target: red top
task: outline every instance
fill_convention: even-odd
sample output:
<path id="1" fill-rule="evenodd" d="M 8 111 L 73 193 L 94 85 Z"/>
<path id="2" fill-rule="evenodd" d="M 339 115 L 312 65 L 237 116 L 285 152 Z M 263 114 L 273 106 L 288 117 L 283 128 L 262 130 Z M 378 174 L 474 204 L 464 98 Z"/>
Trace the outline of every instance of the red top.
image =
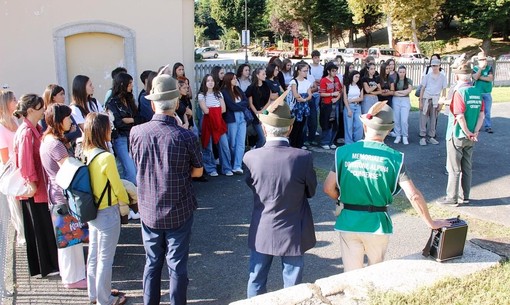
<path id="1" fill-rule="evenodd" d="M 35 182 L 37 189 L 33 197 L 35 203 L 48 203 L 47 192 L 47 187 L 40 157 L 41 135 L 42 128 L 38 125 L 34 126 L 30 121 L 25 118 L 15 134 L 14 141 L 14 152 L 16 156 L 16 164 L 20 171 L 22 177 L 29 182 Z M 18 199 L 29 199 L 26 197 L 18 197 Z"/>
<path id="2" fill-rule="evenodd" d="M 203 148 L 205 148 L 208 146 L 211 135 L 213 140 L 214 145 L 218 143 L 221 136 L 227 132 L 227 127 L 225 121 L 223 120 L 221 107 L 211 107 L 208 114 L 204 114 L 202 124 L 202 135 L 201 140 Z"/>
<path id="3" fill-rule="evenodd" d="M 333 81 L 332 81 L 327 77 L 323 77 L 320 82 L 320 87 L 319 92 L 322 93 L 327 93 L 340 92 L 341 94 L 342 86 L 337 76 L 335 76 Z M 328 96 L 326 97 L 322 97 L 322 102 L 325 104 L 331 104 L 332 102 L 333 97 L 332 96 Z"/>

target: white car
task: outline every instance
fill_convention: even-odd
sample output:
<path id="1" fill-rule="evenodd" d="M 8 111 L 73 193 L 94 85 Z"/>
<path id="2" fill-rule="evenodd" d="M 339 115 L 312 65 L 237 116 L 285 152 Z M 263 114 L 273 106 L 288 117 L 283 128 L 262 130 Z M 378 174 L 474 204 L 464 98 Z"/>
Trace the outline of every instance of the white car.
<path id="1" fill-rule="evenodd" d="M 195 50 L 195 54 L 199 54 L 203 56 L 202 57 L 203 59 L 210 58 L 218 58 L 218 53 L 215 47 L 204 47 L 203 48 L 199 48 Z"/>
<path id="2" fill-rule="evenodd" d="M 424 55 L 420 53 L 403 53 L 402 52 L 401 57 L 397 58 L 397 59 L 399 63 L 423 63 L 428 62 L 428 58 Z"/>
<path id="3" fill-rule="evenodd" d="M 331 61 L 336 61 L 342 63 L 344 62 L 343 57 L 345 49 L 346 48 L 330 48 L 326 49 L 321 50 L 321 60 L 325 63 Z"/>

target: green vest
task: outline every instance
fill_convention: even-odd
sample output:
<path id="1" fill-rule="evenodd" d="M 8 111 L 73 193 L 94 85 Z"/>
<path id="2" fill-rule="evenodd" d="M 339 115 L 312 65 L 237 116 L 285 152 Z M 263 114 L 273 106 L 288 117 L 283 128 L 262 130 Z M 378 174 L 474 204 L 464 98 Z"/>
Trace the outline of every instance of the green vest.
<path id="1" fill-rule="evenodd" d="M 482 99 L 481 92 L 478 88 L 474 87 L 460 87 L 457 92 L 462 96 L 465 106 L 465 110 L 464 115 L 468 129 L 469 131 L 474 132 L 477 124 L 482 105 Z M 458 138 L 466 138 L 466 136 L 457 121 L 456 121 L 452 111 L 450 111 L 447 130 L 447 134 L 446 139 L 449 140 L 452 135 Z M 453 104 L 452 107 L 453 110 Z"/>
<path id="2" fill-rule="evenodd" d="M 491 93 L 492 91 L 493 83 L 489 81 L 479 80 L 474 81 L 474 86 L 481 90 L 482 93 Z M 492 67 L 487 65 L 481 72 L 481 76 L 485 77 L 489 76 L 489 74 L 493 73 L 492 68 Z M 473 73 L 476 73 L 480 68 L 476 65 L 473 69 Z"/>
<path id="3" fill-rule="evenodd" d="M 342 146 L 336 150 L 335 161 L 337 180 L 340 190 L 340 201 L 344 203 L 359 205 L 387 206 L 393 202 L 393 197 L 400 189 L 398 182 L 400 172 L 403 165 L 404 154 L 393 149 L 383 143 L 370 141 L 359 141 L 353 144 Z M 335 230 L 353 232 L 361 232 L 381 234 L 391 234 L 393 230 L 391 219 L 387 212 L 376 212 L 356 211 L 343 209 L 335 222 Z"/>

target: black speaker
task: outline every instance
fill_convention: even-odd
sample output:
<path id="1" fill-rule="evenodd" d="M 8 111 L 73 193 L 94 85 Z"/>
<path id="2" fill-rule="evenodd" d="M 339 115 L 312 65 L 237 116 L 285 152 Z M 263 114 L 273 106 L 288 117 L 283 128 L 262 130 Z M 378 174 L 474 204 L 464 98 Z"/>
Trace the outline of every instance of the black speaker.
<path id="1" fill-rule="evenodd" d="M 451 226 L 432 230 L 431 235 L 423 252 L 423 256 L 431 256 L 440 262 L 451 259 L 462 257 L 467 235 L 468 226 L 466 222 L 458 217 L 456 218 L 446 219 L 451 222 Z"/>

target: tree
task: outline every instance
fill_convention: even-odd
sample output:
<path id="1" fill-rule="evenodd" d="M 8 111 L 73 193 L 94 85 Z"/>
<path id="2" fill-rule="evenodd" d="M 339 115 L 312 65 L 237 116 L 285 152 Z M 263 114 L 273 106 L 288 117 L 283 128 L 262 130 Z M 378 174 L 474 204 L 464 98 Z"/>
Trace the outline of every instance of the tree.
<path id="1" fill-rule="evenodd" d="M 198 43 L 199 39 L 204 40 L 209 39 L 218 40 L 222 32 L 222 31 L 216 22 L 211 16 L 211 9 L 210 0 L 202 0 L 195 2 L 195 37 Z M 203 46 L 203 41 L 198 44 Z M 200 37 L 196 34 L 200 34 Z"/>
<path id="2" fill-rule="evenodd" d="M 299 37 L 300 35 L 301 24 L 297 21 L 292 18 L 282 9 L 280 1 L 276 0 L 268 0 L 266 7 L 265 19 L 268 20 L 269 30 L 274 33 L 274 35 L 279 37 L 280 41 L 284 39 L 284 36 L 288 35 L 292 37 Z"/>
<path id="3" fill-rule="evenodd" d="M 300 22 L 306 30 L 310 44 L 308 48 L 313 49 L 314 40 L 313 39 L 314 28 L 316 27 L 315 20 L 316 9 L 315 9 L 317 1 L 313 0 L 286 0 L 284 1 L 279 1 L 279 5 L 283 13 L 281 17 L 291 20 Z"/>
<path id="4" fill-rule="evenodd" d="M 371 35 L 376 25 L 378 25 L 383 15 L 383 14 L 380 8 L 381 5 L 380 0 L 373 1 L 367 0 L 347 0 L 349 7 L 352 12 L 353 16 L 353 22 L 355 26 L 361 28 L 361 29 L 365 35 L 366 43 L 366 47 L 368 47 L 371 40 Z"/>
<path id="5" fill-rule="evenodd" d="M 241 33 L 245 26 L 245 0 L 210 0 L 211 4 L 211 15 L 222 28 L 226 30 L 234 29 L 238 34 L 240 41 L 241 39 Z M 248 8 L 247 18 L 248 20 L 248 29 L 251 30 L 251 36 L 255 36 L 257 32 L 266 28 L 260 17 L 261 13 L 265 10 L 266 0 L 246 0 Z"/>
<path id="6" fill-rule="evenodd" d="M 331 48 L 331 41 L 333 37 L 339 42 L 343 41 L 345 46 L 345 42 L 343 39 L 343 35 L 344 31 L 350 29 L 353 25 L 351 12 L 348 5 L 347 0 L 325 0 L 321 1 L 317 1 L 316 7 L 315 22 L 324 32 L 328 34 L 328 44 Z"/>
<path id="7" fill-rule="evenodd" d="M 459 16 L 462 12 L 463 11 L 463 7 L 465 4 L 465 0 L 446 0 L 440 7 L 440 20 L 444 29 L 449 29 L 452 21 L 453 21 L 455 16 Z"/>
<path id="8" fill-rule="evenodd" d="M 491 40 L 493 36 L 494 29 L 496 25 L 500 25 L 504 28 L 504 24 L 508 19 L 508 15 L 510 11 L 510 0 L 470 0 L 465 2 L 463 12 L 460 13 L 461 28 L 471 36 L 479 38 L 483 40 L 482 47 L 487 54 L 491 51 Z"/>

